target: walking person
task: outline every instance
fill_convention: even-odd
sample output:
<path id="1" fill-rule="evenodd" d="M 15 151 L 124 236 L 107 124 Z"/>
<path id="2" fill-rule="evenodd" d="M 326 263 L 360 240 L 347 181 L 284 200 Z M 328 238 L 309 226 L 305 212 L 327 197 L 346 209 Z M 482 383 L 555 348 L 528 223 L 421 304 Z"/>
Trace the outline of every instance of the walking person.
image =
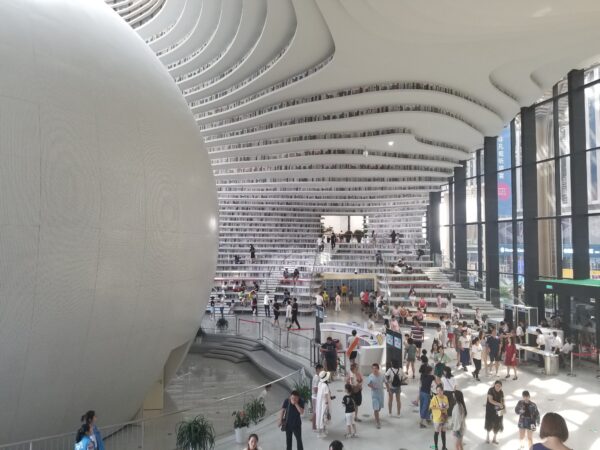
<path id="1" fill-rule="evenodd" d="M 471 348 L 471 354 L 475 368 L 475 369 L 472 373 L 473 377 L 478 381 L 480 381 L 479 376 L 480 371 L 482 366 L 482 346 L 479 337 L 475 337 L 472 343 Z"/>
<path id="2" fill-rule="evenodd" d="M 419 401 L 420 423 L 420 428 L 427 428 L 427 423 L 431 421 L 431 416 L 429 408 L 432 390 L 432 386 L 435 385 L 435 378 L 433 375 L 431 366 L 425 366 L 425 367 L 421 374 L 420 379 Z"/>
<path id="3" fill-rule="evenodd" d="M 352 385 L 352 395 L 354 400 L 355 410 L 354 416 L 356 422 L 363 422 L 358 416 L 358 409 L 362 402 L 363 375 L 360 372 L 358 364 L 352 363 L 350 367 L 350 371 L 346 379 L 346 383 Z"/>
<path id="4" fill-rule="evenodd" d="M 444 388 L 441 384 L 436 387 L 436 395 L 433 396 L 430 402 L 430 406 L 434 427 L 434 440 L 435 450 L 438 450 L 438 445 L 439 437 L 441 434 L 442 444 L 442 450 L 447 450 L 446 443 L 446 431 L 448 420 L 448 415 L 449 403 L 448 399 L 444 393 Z"/>
<path id="5" fill-rule="evenodd" d="M 510 378 L 510 371 L 512 367 L 514 374 L 513 380 L 518 380 L 517 371 L 517 351 L 515 343 L 515 337 L 511 336 L 508 340 L 508 342 L 505 348 L 505 363 L 507 371 L 506 379 Z"/>
<path id="6" fill-rule="evenodd" d="M 293 298 L 290 328 L 292 324 L 296 324 L 298 329 L 301 329 L 301 326 L 298 321 L 298 313 L 299 307 L 296 298 Z"/>
<path id="7" fill-rule="evenodd" d="M 346 393 L 342 400 L 345 410 L 345 421 L 347 428 L 347 432 L 344 438 L 356 437 L 356 431 L 355 416 L 356 408 L 354 399 L 352 395 L 352 385 L 346 383 L 345 388 Z"/>
<path id="8" fill-rule="evenodd" d="M 467 410 L 462 391 L 455 391 L 456 406 L 455 406 L 450 425 L 455 441 L 455 450 L 463 450 L 463 439 L 465 434 Z"/>
<path id="9" fill-rule="evenodd" d="M 291 328 L 292 322 L 292 306 L 290 300 L 287 301 L 286 310 L 286 316 L 285 320 L 286 328 L 289 329 Z"/>
<path id="10" fill-rule="evenodd" d="M 266 292 L 263 299 L 263 303 L 266 317 L 271 317 L 270 310 L 270 303 L 269 291 L 266 291 Z"/>
<path id="11" fill-rule="evenodd" d="M 421 350 L 422 345 L 424 340 L 424 328 L 416 317 L 413 320 L 413 324 L 410 331 L 410 336 L 418 349 Z"/>
<path id="12" fill-rule="evenodd" d="M 522 399 L 517 404 L 515 408 L 515 413 L 519 415 L 518 425 L 519 431 L 519 435 L 520 449 L 530 449 L 533 445 L 533 433 L 536 429 L 536 427 L 540 422 L 540 415 L 536 404 L 531 401 L 530 394 L 526 389 L 522 394 Z M 526 447 L 524 444 L 525 436 L 527 439 Z"/>
<path id="13" fill-rule="evenodd" d="M 565 421 L 563 417 L 556 413 L 550 412 L 545 414 L 541 422 L 540 431 L 540 437 L 544 440 L 543 443 L 537 443 L 530 449 L 535 450 L 572 450 L 563 444 L 568 440 L 569 432 Z"/>
<path id="14" fill-rule="evenodd" d="M 400 397 L 401 391 L 402 371 L 401 366 L 398 361 L 392 361 L 392 365 L 387 370 L 385 374 L 385 383 L 388 394 L 388 410 L 390 417 L 392 414 L 392 410 L 394 395 L 396 399 L 396 405 L 397 415 L 400 416 L 401 406 L 401 401 Z"/>
<path id="15" fill-rule="evenodd" d="M 321 371 L 319 375 L 319 381 L 317 393 L 316 408 L 316 427 L 320 438 L 327 436 L 327 425 L 331 419 L 331 392 L 329 384 L 331 377 L 330 373 L 326 371 Z"/>
<path id="16" fill-rule="evenodd" d="M 280 411 L 278 425 L 286 434 L 286 450 L 292 450 L 292 439 L 294 435 L 296 438 L 297 450 L 303 450 L 302 435 L 301 437 L 302 427 L 302 416 L 304 412 L 304 401 L 302 400 L 298 391 L 293 390 L 288 398 L 284 401 Z"/>
<path id="17" fill-rule="evenodd" d="M 92 433 L 91 438 L 94 443 L 96 450 L 104 450 L 104 445 L 102 437 L 100 432 L 96 424 L 97 418 L 96 414 L 94 410 L 88 410 L 81 418 L 81 422 L 85 423 L 90 425 L 92 429 Z"/>
<path id="18" fill-rule="evenodd" d="M 255 262 L 256 252 L 255 248 L 254 247 L 252 243 L 250 246 L 250 257 L 252 262 Z"/>
<path id="19" fill-rule="evenodd" d="M 258 314 L 258 308 L 257 304 L 258 300 L 257 299 L 257 295 L 255 291 L 252 291 L 251 300 L 251 314 L 257 316 Z"/>
<path id="20" fill-rule="evenodd" d="M 373 362 L 372 367 L 372 373 L 368 377 L 368 386 L 371 390 L 372 400 L 372 405 L 374 412 L 374 416 L 376 424 L 376 428 L 380 430 L 381 426 L 379 411 L 383 408 L 384 402 L 384 375 L 381 373 L 379 364 Z"/>
<path id="21" fill-rule="evenodd" d="M 317 431 L 316 422 L 316 409 L 317 401 L 318 387 L 320 380 L 320 374 L 323 370 L 323 366 L 320 363 L 315 366 L 315 374 L 312 379 L 311 388 L 311 399 L 312 413 L 311 418 L 313 431 Z"/>
<path id="22" fill-rule="evenodd" d="M 491 431 L 493 435 L 492 443 L 497 444 L 497 434 L 503 430 L 503 416 L 505 411 L 504 394 L 502 388 L 502 381 L 496 380 L 493 386 L 488 391 L 487 395 L 485 419 L 485 424 L 484 426 L 487 433 L 486 438 L 486 443 L 490 443 L 489 435 Z"/>

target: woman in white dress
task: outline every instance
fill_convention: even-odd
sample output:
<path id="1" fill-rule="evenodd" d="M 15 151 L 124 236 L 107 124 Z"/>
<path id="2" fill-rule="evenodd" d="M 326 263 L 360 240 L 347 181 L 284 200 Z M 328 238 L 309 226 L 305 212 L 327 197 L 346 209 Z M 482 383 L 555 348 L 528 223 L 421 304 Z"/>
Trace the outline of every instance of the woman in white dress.
<path id="1" fill-rule="evenodd" d="M 316 405 L 316 426 L 320 437 L 326 437 L 326 426 L 330 419 L 331 396 L 329 384 L 330 378 L 330 372 L 326 371 L 322 371 L 319 375 L 320 379 L 318 387 Z"/>

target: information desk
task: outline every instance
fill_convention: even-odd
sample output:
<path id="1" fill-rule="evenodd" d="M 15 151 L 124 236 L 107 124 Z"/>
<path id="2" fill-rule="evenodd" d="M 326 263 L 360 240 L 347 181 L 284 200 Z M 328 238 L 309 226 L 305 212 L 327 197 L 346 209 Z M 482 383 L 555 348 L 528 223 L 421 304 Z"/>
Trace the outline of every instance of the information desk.
<path id="1" fill-rule="evenodd" d="M 356 361 L 359 365 L 362 374 L 367 374 L 371 372 L 371 364 L 375 362 L 381 364 L 384 355 L 385 343 L 385 335 L 377 331 L 372 331 L 361 327 L 356 323 L 323 322 L 320 326 L 321 340 L 323 343 L 330 335 L 334 340 L 338 338 L 342 350 L 346 350 L 350 336 L 355 329 L 360 340 L 360 347 L 357 351 L 358 355 Z M 349 360 L 344 364 L 349 372 Z"/>
<path id="2" fill-rule="evenodd" d="M 539 329 L 542 333 L 546 339 L 546 342 L 550 342 L 554 337 L 552 332 L 557 332 L 558 337 L 560 337 L 562 343 L 564 343 L 564 332 L 560 329 L 548 328 L 544 328 L 536 326 L 528 326 L 526 330 L 526 343 L 533 346 L 536 345 L 537 334 L 536 330 Z M 547 345 L 547 350 L 550 350 Z"/>
<path id="3" fill-rule="evenodd" d="M 541 355 L 544 359 L 544 367 L 546 375 L 557 375 L 559 367 L 559 358 L 557 354 L 530 346 L 517 344 L 516 347 L 518 351 L 523 351 L 524 356 L 524 360 L 527 361 L 527 353 L 533 353 L 537 355 Z"/>

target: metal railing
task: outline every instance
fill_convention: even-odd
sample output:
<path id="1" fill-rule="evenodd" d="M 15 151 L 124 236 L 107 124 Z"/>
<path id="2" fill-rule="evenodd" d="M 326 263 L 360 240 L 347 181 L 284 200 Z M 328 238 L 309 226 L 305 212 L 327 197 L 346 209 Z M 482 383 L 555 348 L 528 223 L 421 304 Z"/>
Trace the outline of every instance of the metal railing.
<path id="1" fill-rule="evenodd" d="M 261 392 L 267 385 L 271 385 L 271 389 L 280 389 L 289 392 L 289 388 L 296 382 L 307 382 L 305 370 L 301 369 L 258 386 L 199 405 L 164 413 L 157 416 L 106 426 L 100 428 L 106 450 L 167 450 L 176 448 L 176 433 L 178 425 L 199 415 L 203 416 L 212 424 L 216 438 L 233 434 L 233 422 L 232 413 L 243 409 L 247 402 L 258 397 Z M 8 444 L 0 445 L 1 450 L 62 450 L 73 449 L 75 442 L 75 433 L 71 432 Z M 280 401 L 266 401 L 267 409 L 266 416 L 276 413 L 280 408 Z M 75 423 L 75 429 L 79 426 Z"/>

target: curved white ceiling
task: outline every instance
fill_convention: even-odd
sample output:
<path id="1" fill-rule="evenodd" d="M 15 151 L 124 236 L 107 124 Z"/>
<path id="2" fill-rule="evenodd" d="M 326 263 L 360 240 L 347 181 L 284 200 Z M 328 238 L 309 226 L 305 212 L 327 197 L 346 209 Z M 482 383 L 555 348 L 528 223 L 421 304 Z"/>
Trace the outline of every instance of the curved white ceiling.
<path id="1" fill-rule="evenodd" d="M 324 208 L 340 199 L 354 198 L 357 210 L 373 203 L 375 193 L 387 192 L 382 198 L 386 203 L 414 192 L 415 187 L 436 191 L 460 161 L 470 158 L 468 153 L 482 146 L 484 136 L 496 135 L 521 107 L 532 103 L 571 69 L 595 59 L 598 53 L 600 4 L 593 0 L 570 2 L 532 0 L 525 3 L 515 0 L 492 4 L 473 0 L 458 0 L 453 2 L 381 0 L 244 0 L 239 2 L 190 0 L 148 0 L 137 4 L 139 9 L 155 11 L 141 26 L 133 20 L 138 32 L 160 56 L 184 94 L 204 136 L 222 197 L 235 184 L 239 197 L 291 198 L 310 192 L 323 200 L 320 205 Z"/>

